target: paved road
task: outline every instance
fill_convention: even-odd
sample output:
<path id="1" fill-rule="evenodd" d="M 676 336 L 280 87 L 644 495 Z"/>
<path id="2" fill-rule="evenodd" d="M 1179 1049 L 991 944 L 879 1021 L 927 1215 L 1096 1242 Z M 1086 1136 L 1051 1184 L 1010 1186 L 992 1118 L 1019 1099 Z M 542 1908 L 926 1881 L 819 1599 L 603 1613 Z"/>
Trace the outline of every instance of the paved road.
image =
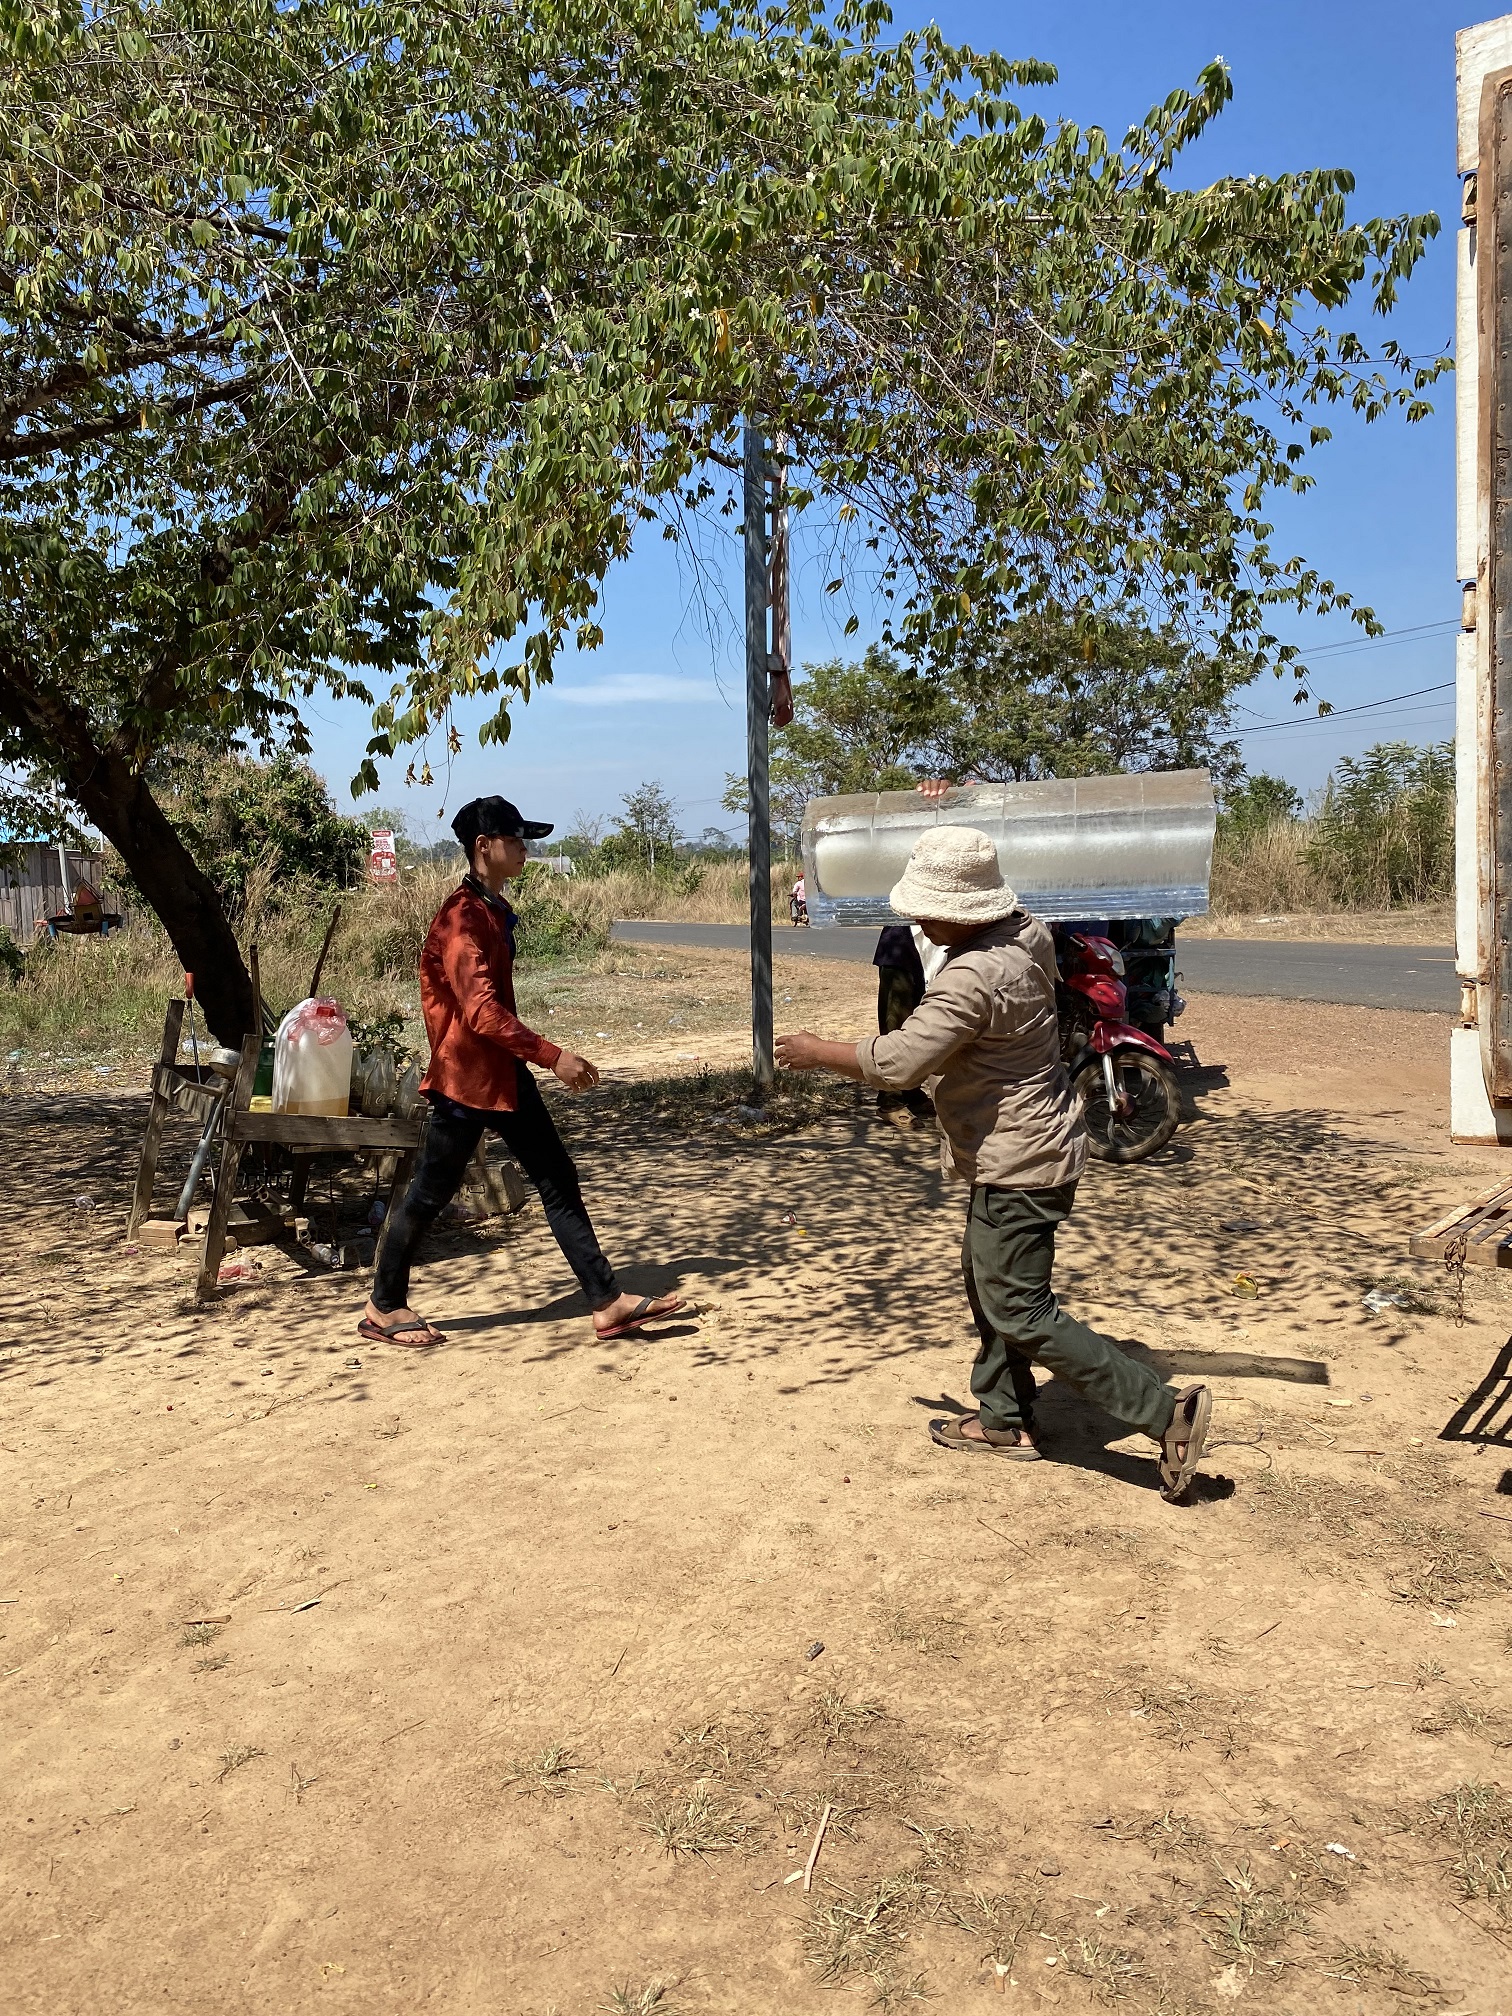
<path id="1" fill-rule="evenodd" d="M 1457 1011 L 1459 999 L 1452 948 L 1444 946 L 1349 945 L 1314 941 L 1256 941 L 1184 938 L 1178 932 L 1178 961 L 1185 992 L 1275 997 L 1447 1014 Z M 635 921 L 615 923 L 612 934 L 620 940 L 744 950 L 750 942 L 744 925 Z M 774 926 L 774 945 L 779 954 L 870 962 L 876 943 L 875 932 L 853 928 L 806 930 Z"/>

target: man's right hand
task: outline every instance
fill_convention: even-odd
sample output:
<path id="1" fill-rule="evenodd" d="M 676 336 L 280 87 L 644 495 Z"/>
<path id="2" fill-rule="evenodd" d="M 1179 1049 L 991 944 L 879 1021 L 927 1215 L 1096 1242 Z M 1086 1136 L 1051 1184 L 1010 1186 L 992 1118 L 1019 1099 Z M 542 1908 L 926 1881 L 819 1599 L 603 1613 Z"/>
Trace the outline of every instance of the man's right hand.
<path id="1" fill-rule="evenodd" d="M 570 1091 L 581 1092 L 598 1085 L 600 1079 L 598 1070 L 591 1062 L 567 1049 L 562 1049 L 556 1061 L 551 1068 L 554 1074 Z"/>

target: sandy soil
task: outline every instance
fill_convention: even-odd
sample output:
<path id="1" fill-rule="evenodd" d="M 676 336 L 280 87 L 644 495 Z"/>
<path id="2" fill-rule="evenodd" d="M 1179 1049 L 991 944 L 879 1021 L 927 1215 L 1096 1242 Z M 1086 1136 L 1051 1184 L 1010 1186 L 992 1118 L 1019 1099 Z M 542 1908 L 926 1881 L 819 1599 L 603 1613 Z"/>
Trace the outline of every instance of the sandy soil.
<path id="1" fill-rule="evenodd" d="M 452 1342 L 426 1358 L 355 1339 L 363 1282 L 278 1249 L 206 1311 L 188 1298 L 193 1259 L 121 1251 L 143 1099 L 119 1081 L 15 1079 L 0 1109 L 8 1283 L 4 1318 L 0 1971 L 8 2012 L 444 2012 L 464 2016 L 897 2008 L 921 1994 L 950 2012 L 1121 2007 L 1138 2013 L 1512 2011 L 1510 1624 L 1509 1299 L 1499 1276 L 1470 1271 L 1462 1329 L 1442 1270 L 1405 1259 L 1408 1234 L 1501 1166 L 1446 1142 L 1445 1032 L 1428 1016 L 1210 999 L 1183 1021 L 1191 1120 L 1155 1164 L 1090 1174 L 1062 1247 L 1063 1297 L 1176 1375 L 1212 1378 L 1217 1442 L 1193 1504 L 1162 1504 L 1148 1448 L 1054 1387 L 1044 1396 L 1047 1462 L 1026 1467 L 936 1450 L 925 1423 L 965 1399 L 972 1338 L 955 1272 L 962 1200 L 941 1184 L 929 1138 L 879 1123 L 858 1091 L 839 1086 L 802 1128 L 742 1128 L 718 1079 L 643 1092 L 648 1074 L 739 1057 L 740 962 L 710 954 L 636 960 L 538 993 L 614 1070 L 603 1093 L 563 1111 L 605 1241 L 639 1292 L 681 1284 L 700 1312 L 639 1340 L 599 1346 L 538 1212 L 439 1235 L 416 1291 Z M 786 1016 L 841 1034 L 866 1024 L 868 971 L 779 963 Z M 1360 1298 L 1383 1281 L 1412 1305 L 1372 1317 Z M 833 1809 L 807 1895 L 800 1873 L 825 1806 Z"/>

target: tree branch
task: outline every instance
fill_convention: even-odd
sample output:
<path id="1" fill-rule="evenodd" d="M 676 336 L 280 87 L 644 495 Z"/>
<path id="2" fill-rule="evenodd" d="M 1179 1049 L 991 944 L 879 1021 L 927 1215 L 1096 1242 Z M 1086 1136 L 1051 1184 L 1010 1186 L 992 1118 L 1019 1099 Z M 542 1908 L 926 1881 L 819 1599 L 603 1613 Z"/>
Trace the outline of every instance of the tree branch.
<path id="1" fill-rule="evenodd" d="M 141 403 L 132 412 L 121 412 L 100 420 L 45 432 L 31 432 L 0 437 L 0 466 L 66 453 L 94 442 L 138 430 L 146 405 Z M 169 419 L 236 400 L 265 383 L 269 373 L 263 371 L 184 395 L 167 403 L 153 402 L 152 410 L 159 418 Z"/>

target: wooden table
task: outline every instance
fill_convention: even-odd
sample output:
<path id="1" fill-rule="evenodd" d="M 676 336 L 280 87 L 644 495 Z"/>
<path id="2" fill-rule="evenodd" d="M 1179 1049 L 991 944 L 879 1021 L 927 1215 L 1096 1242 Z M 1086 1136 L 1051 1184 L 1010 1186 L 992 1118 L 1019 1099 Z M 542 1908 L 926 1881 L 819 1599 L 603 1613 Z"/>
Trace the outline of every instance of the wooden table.
<path id="1" fill-rule="evenodd" d="M 1462 1264 L 1498 1267 L 1512 1266 L 1512 1180 L 1503 1177 L 1497 1184 L 1467 1204 L 1462 1205 L 1410 1239 L 1409 1250 L 1414 1257 L 1440 1259 L 1452 1266 L 1451 1247 Z"/>
<path id="2" fill-rule="evenodd" d="M 410 1178 L 429 1112 L 424 1107 L 409 1117 L 324 1116 L 248 1110 L 261 1052 L 261 1036 L 247 1035 L 234 1077 L 179 1063 L 178 1051 L 186 1003 L 178 998 L 169 1003 L 160 1058 L 152 1073 L 151 1103 L 127 1235 L 131 1239 L 150 1210 L 162 1132 L 170 1111 L 184 1112 L 205 1125 L 217 1112 L 223 1142 L 196 1288 L 196 1298 L 204 1300 L 214 1288 L 222 1261 L 241 1156 L 249 1144 L 274 1144 L 292 1152 L 291 1203 L 302 1203 L 310 1163 L 317 1154 L 365 1150 L 397 1156 L 388 1201 Z"/>

